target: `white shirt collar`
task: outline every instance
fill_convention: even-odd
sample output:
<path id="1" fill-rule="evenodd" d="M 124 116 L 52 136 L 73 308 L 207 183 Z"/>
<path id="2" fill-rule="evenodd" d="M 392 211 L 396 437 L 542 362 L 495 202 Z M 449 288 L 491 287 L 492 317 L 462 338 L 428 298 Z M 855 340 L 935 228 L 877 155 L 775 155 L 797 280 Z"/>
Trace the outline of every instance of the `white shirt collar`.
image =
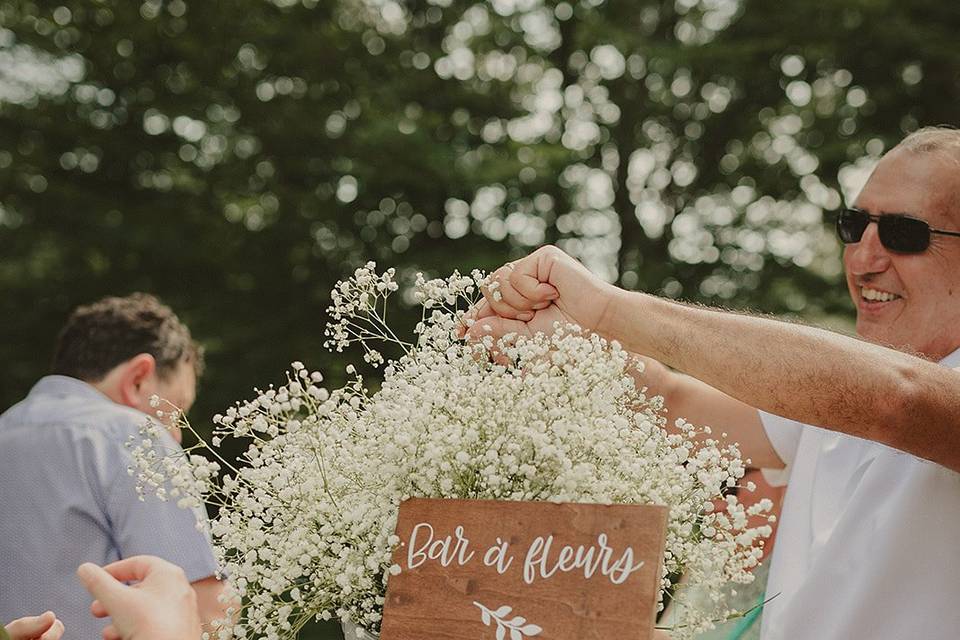
<path id="1" fill-rule="evenodd" d="M 959 348 L 953 352 L 940 361 L 940 364 L 946 367 L 952 368 L 956 368 L 960 367 L 960 348 Z"/>

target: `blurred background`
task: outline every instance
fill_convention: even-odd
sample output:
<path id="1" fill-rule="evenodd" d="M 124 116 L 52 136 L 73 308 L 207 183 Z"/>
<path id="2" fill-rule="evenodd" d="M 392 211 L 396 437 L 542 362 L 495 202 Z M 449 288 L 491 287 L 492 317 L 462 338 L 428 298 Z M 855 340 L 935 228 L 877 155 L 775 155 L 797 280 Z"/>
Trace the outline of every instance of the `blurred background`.
<path id="1" fill-rule="evenodd" d="M 927 124 L 957 124 L 960 99 L 960 4 L 938 0 L 584 0 L 557 2 L 546 0 L 99 0 L 44 2 L 0 1 L 0 411 L 20 399 L 47 369 L 57 331 L 72 307 L 109 294 L 152 291 L 174 308 L 208 350 L 208 370 L 190 418 L 202 430 L 212 415 L 259 386 L 279 381 L 292 359 L 323 370 L 336 385 L 351 354 L 329 354 L 321 346 L 330 286 L 365 260 L 396 267 L 402 278 L 497 266 L 544 243 L 557 243 L 611 282 L 673 298 L 789 316 L 837 328 L 849 328 L 851 316 L 829 213 L 857 192 L 877 158 L 907 132 Z"/>

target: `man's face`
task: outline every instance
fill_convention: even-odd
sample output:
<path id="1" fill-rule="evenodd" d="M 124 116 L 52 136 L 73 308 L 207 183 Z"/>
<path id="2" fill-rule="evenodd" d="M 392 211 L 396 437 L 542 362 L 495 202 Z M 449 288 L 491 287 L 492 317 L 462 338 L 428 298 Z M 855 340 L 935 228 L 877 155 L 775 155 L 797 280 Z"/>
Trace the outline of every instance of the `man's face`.
<path id="1" fill-rule="evenodd" d="M 166 379 L 158 379 L 157 394 L 162 398 L 173 404 L 184 412 L 188 412 L 195 400 L 196 388 L 196 376 L 192 363 L 181 360 L 173 371 L 167 375 Z"/>
<path id="2" fill-rule="evenodd" d="M 932 234 L 929 248 L 917 255 L 892 252 L 880 245 L 876 223 L 870 223 L 859 242 L 846 245 L 843 256 L 849 293 L 857 308 L 857 333 L 865 339 L 939 360 L 960 346 L 960 238 Z M 882 159 L 856 201 L 855 206 L 872 214 L 900 213 L 924 220 L 934 229 L 960 230 L 960 167 L 938 153 L 917 153 L 895 149 Z"/>
<path id="3" fill-rule="evenodd" d="M 188 412 L 195 400 L 196 386 L 196 377 L 193 364 L 186 361 L 180 361 L 175 369 L 164 378 L 159 378 L 154 372 L 155 386 L 152 392 L 161 398 L 160 410 L 167 414 L 171 409 L 170 404 L 180 409 L 184 414 Z M 182 435 L 179 429 L 169 418 L 162 420 L 170 429 L 171 434 L 179 443 Z M 153 411 L 150 415 L 156 415 Z"/>

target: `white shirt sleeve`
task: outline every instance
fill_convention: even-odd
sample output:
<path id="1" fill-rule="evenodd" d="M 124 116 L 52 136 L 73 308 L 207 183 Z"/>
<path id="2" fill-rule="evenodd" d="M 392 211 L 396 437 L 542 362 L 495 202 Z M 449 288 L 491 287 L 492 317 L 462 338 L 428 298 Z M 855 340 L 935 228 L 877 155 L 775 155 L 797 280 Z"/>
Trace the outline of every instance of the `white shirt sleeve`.
<path id="1" fill-rule="evenodd" d="M 761 469 L 765 480 L 772 486 L 782 486 L 787 484 L 800 440 L 804 425 L 796 421 L 762 411 L 758 411 L 760 419 L 769 440 L 774 449 L 786 466 L 781 469 Z"/>

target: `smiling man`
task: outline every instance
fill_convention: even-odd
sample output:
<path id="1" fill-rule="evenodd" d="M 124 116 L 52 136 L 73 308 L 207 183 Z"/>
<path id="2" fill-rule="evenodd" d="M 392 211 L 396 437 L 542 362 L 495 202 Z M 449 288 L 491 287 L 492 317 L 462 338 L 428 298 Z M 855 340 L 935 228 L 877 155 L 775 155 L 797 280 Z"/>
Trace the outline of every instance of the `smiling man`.
<path id="1" fill-rule="evenodd" d="M 939 360 L 956 349 L 960 324 L 960 154 L 960 132 L 928 130 L 908 138 L 879 163 L 856 202 L 856 208 L 841 211 L 838 224 L 841 239 L 847 242 L 844 257 L 849 293 L 857 307 L 857 333 L 862 337 Z"/>
<path id="2" fill-rule="evenodd" d="M 88 561 L 101 565 L 142 554 L 158 555 L 183 568 L 194 588 L 202 617 L 206 620 L 224 616 L 218 598 L 224 585 L 214 576 L 217 567 L 207 537 L 197 530 L 195 514 L 177 507 L 175 501 L 139 500 L 135 489 L 136 479 L 127 472 L 133 461 L 125 445 L 154 411 L 149 404 L 154 393 L 187 411 L 194 400 L 197 376 L 202 368 L 202 353 L 187 329 L 169 308 L 150 295 L 135 294 L 124 298 L 109 297 L 74 311 L 59 337 L 51 374 L 39 380 L 25 399 L 0 416 L 0 604 L 0 619 L 14 619 L 33 611 L 54 610 L 75 639 L 99 638 L 104 624 L 91 617 L 89 597 L 73 576 L 77 566 Z M 180 433 L 174 430 L 159 446 L 177 448 Z"/>
<path id="3" fill-rule="evenodd" d="M 788 483 L 766 597 L 777 596 L 764 610 L 763 640 L 954 639 L 960 626 L 960 554 L 955 551 L 960 535 L 960 371 L 960 304 L 960 131 L 931 127 L 912 134 L 881 160 L 854 205 L 837 217 L 849 290 L 857 309 L 857 339 L 806 326 L 683 304 L 607 285 L 559 250 L 548 246 L 495 272 L 501 287 L 473 311 L 465 331 L 472 337 L 552 330 L 554 321 L 573 322 L 619 342 L 647 359 L 642 383 L 664 396 L 672 415 L 725 430 L 755 464 Z"/>

